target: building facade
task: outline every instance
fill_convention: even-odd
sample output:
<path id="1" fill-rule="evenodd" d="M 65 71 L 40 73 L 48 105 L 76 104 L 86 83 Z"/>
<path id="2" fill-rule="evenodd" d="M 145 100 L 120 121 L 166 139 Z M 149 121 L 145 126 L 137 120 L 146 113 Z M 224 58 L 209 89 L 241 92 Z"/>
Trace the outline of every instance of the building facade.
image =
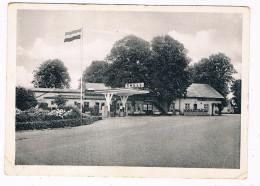
<path id="1" fill-rule="evenodd" d="M 221 105 L 224 98 L 221 94 L 214 89 L 214 88 L 207 84 L 202 84 L 192 83 L 189 88 L 188 86 L 186 97 L 185 95 L 184 98 L 178 99 L 174 102 L 175 104 L 175 109 L 179 110 L 181 114 L 185 112 L 190 110 L 194 111 L 199 111 L 208 112 L 205 114 L 210 115 L 217 115 L 219 112 L 219 105 Z"/>
<path id="2" fill-rule="evenodd" d="M 102 110 L 106 103 L 105 95 L 95 93 L 95 90 L 107 89 L 108 87 L 101 83 L 86 83 L 84 87 L 84 93 L 81 101 L 81 89 L 59 89 L 37 88 L 30 89 L 35 93 L 36 99 L 40 102 L 44 102 L 48 104 L 48 108 L 49 107 L 53 108 L 58 106 L 54 103 L 54 100 L 57 95 L 61 95 L 63 97 L 67 100 L 66 105 L 69 106 L 76 106 L 80 108 L 80 106 L 82 103 L 84 112 L 89 112 L 90 108 L 96 107 L 101 115 Z M 196 113 L 196 112 L 205 113 L 205 115 L 214 115 L 218 114 L 218 107 L 221 103 L 224 98 L 223 96 L 219 94 L 216 90 L 209 85 L 205 84 L 197 84 L 193 83 L 187 90 L 187 94 L 182 99 L 176 99 L 170 106 L 166 114 L 185 114 L 189 112 Z M 111 107 L 111 113 L 117 117 L 122 109 L 130 115 L 146 115 L 159 114 L 163 113 L 163 105 L 154 97 L 148 94 L 146 95 L 140 95 L 130 96 L 127 101 L 125 107 L 127 108 L 122 108 L 122 102 L 119 96 L 113 96 L 113 97 L 110 103 Z"/>

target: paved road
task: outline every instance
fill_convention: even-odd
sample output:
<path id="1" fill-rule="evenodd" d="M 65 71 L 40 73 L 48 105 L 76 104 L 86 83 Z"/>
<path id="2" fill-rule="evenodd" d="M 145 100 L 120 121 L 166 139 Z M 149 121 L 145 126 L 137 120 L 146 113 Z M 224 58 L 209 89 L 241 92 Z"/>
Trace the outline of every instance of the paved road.
<path id="1" fill-rule="evenodd" d="M 239 168 L 240 154 L 240 115 L 225 115 L 221 116 L 203 117 L 197 116 L 165 116 L 155 117 L 151 116 L 120 118 L 112 118 L 96 122 L 92 125 L 69 128 L 32 131 L 24 131 L 16 133 L 16 164 L 45 165 L 86 165 L 119 166 L 145 166 L 168 167 L 215 168 Z"/>

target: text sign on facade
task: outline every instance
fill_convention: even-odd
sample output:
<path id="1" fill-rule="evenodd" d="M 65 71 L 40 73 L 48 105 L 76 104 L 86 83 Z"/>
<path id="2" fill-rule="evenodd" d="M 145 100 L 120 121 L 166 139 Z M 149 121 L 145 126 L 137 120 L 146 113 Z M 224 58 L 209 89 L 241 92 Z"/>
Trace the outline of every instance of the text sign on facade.
<path id="1" fill-rule="evenodd" d="M 129 83 L 125 84 L 125 88 L 144 88 L 144 83 L 142 82 L 140 83 Z"/>

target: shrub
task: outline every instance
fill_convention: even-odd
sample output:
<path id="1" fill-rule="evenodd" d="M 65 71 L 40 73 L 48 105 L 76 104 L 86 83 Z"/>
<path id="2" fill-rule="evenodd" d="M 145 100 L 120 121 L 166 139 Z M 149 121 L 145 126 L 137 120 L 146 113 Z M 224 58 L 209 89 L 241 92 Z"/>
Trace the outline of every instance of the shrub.
<path id="1" fill-rule="evenodd" d="M 82 118 L 86 118 L 90 116 L 90 114 L 88 113 L 82 113 Z"/>
<path id="2" fill-rule="evenodd" d="M 65 118 L 80 118 L 81 117 L 81 113 L 79 109 L 74 107 L 73 108 L 66 112 L 64 115 Z"/>
<path id="3" fill-rule="evenodd" d="M 65 106 L 65 105 L 68 100 L 67 100 L 63 97 L 61 96 L 63 95 L 57 95 L 56 97 L 55 95 L 54 102 L 59 108 Z"/>
<path id="4" fill-rule="evenodd" d="M 48 103 L 44 102 L 41 102 L 38 104 L 38 108 L 41 109 L 48 110 L 49 108 L 48 107 Z"/>
<path id="5" fill-rule="evenodd" d="M 27 112 L 22 112 L 18 114 L 16 114 L 16 122 L 22 122 L 31 121 L 30 115 L 29 117 L 26 113 Z"/>
<path id="6" fill-rule="evenodd" d="M 94 123 L 94 122 L 103 119 L 100 117 L 87 117 L 89 118 L 79 119 L 73 119 L 57 120 L 43 121 L 25 122 L 16 122 L 16 131 L 25 130 L 43 129 L 52 128 L 56 128 L 71 127 L 83 125 L 88 125 Z"/>
<path id="7" fill-rule="evenodd" d="M 70 105 L 68 106 L 60 106 L 59 109 L 64 109 L 62 110 L 68 111 L 75 108 L 76 107 L 74 107 Z"/>
<path id="8" fill-rule="evenodd" d="M 64 115 L 66 112 L 65 110 L 61 109 L 55 109 L 57 110 L 53 110 L 47 114 L 46 119 L 47 120 L 52 120 L 63 119 Z"/>
<path id="9" fill-rule="evenodd" d="M 20 122 L 33 121 L 39 121 L 44 120 L 46 119 L 46 115 L 50 112 L 47 110 L 39 109 L 31 108 L 31 109 L 24 111 L 16 112 L 16 121 Z"/>
<path id="10" fill-rule="evenodd" d="M 46 115 L 44 120 L 41 121 L 53 120 L 57 120 L 64 119 L 60 116 L 56 115 L 48 115 L 50 114 Z M 39 121 L 40 121 L 40 120 L 39 119 Z"/>
<path id="11" fill-rule="evenodd" d="M 18 86 L 17 88 L 16 86 L 16 108 L 17 108 L 23 111 L 34 107 L 37 105 L 37 101 L 34 94 L 31 90 L 28 90 L 22 87 Z"/>

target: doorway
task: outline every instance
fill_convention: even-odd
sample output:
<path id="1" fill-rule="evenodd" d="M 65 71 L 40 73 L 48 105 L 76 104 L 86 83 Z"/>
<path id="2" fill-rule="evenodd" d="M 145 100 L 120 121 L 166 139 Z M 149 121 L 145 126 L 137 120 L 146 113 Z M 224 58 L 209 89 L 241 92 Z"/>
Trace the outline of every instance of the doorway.
<path id="1" fill-rule="evenodd" d="M 197 104 L 194 104 L 193 106 L 193 110 L 197 110 Z"/>
<path id="2" fill-rule="evenodd" d="M 153 113 L 153 104 L 151 103 L 144 103 L 143 106 L 143 111 L 144 111 L 146 115 L 152 115 Z"/>

